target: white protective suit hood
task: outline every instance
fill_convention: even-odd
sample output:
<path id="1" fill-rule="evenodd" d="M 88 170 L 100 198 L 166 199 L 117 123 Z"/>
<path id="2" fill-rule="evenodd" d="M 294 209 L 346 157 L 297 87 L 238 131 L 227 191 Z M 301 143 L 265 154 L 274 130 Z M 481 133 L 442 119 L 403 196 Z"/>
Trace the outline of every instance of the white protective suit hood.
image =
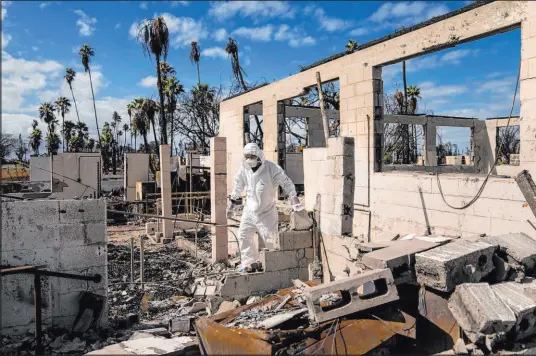
<path id="1" fill-rule="evenodd" d="M 258 157 L 261 161 L 261 165 L 265 163 L 265 157 L 263 152 L 256 143 L 248 143 L 244 148 L 243 154 L 244 156 L 248 154 L 254 155 Z M 247 166 L 244 161 L 244 166 L 251 169 L 248 164 Z M 262 166 L 258 168 L 261 169 Z"/>

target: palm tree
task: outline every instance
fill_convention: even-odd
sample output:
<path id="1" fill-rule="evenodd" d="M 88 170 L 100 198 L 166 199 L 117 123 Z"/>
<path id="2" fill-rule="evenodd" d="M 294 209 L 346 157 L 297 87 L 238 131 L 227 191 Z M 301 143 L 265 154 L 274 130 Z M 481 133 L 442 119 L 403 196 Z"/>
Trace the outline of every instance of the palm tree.
<path id="1" fill-rule="evenodd" d="M 96 107 L 94 93 L 92 82 L 92 78 L 91 74 L 90 63 L 92 58 L 95 54 L 93 49 L 87 44 L 84 44 L 79 51 L 79 55 L 81 59 L 82 64 L 84 68 L 85 72 L 89 74 L 90 83 L 93 101 L 94 111 L 95 116 L 96 126 L 99 142 L 101 141 L 100 131 L 99 128 Z"/>
<path id="2" fill-rule="evenodd" d="M 407 95 L 409 98 L 408 105 L 409 113 L 412 114 L 416 114 L 417 108 L 417 99 L 420 99 L 420 88 L 414 85 L 411 85 L 407 87 Z"/>
<path id="3" fill-rule="evenodd" d="M 130 103 L 131 105 L 134 116 L 135 116 L 137 112 L 139 116 L 140 115 L 141 107 L 143 103 L 144 98 L 136 98 Z M 134 146 L 135 150 L 133 151 L 137 152 L 138 149 L 137 144 L 137 135 L 141 133 L 133 122 L 131 126 L 131 134 L 134 134 Z"/>
<path id="4" fill-rule="evenodd" d="M 164 92 L 166 97 L 167 105 L 167 111 L 171 125 L 171 138 L 170 142 L 173 151 L 174 127 L 174 113 L 177 107 L 178 96 L 182 93 L 184 93 L 184 87 L 176 77 L 174 76 L 166 78 L 164 85 Z"/>
<path id="5" fill-rule="evenodd" d="M 46 146 L 49 152 L 49 154 L 57 153 L 58 150 L 60 145 L 60 140 L 58 136 L 54 130 L 55 128 L 53 123 L 51 126 L 52 130 L 47 135 L 45 139 L 46 143 Z"/>
<path id="6" fill-rule="evenodd" d="M 70 146 L 71 140 L 73 137 L 73 130 L 75 129 L 76 125 L 76 124 L 69 120 L 68 120 L 63 123 L 62 134 L 64 140 L 67 144 L 67 151 L 71 150 L 70 149 Z"/>
<path id="7" fill-rule="evenodd" d="M 75 99 L 74 92 L 72 88 L 72 82 L 73 82 L 76 75 L 76 72 L 71 68 L 67 68 L 66 71 L 66 73 L 64 77 L 70 88 L 72 94 L 74 105 L 75 103 L 75 109 L 77 114 L 78 122 L 80 122 L 79 113 L 77 108 L 77 104 Z"/>
<path id="8" fill-rule="evenodd" d="M 87 147 L 88 152 L 93 152 L 93 150 L 95 146 L 95 140 L 92 138 L 90 138 L 87 143 L 86 147 Z"/>
<path id="9" fill-rule="evenodd" d="M 134 109 L 134 105 L 132 101 L 131 103 L 128 103 L 126 107 L 127 108 L 127 112 L 129 116 L 129 126 L 132 127 L 132 114 Z M 134 133 L 135 132 L 131 130 L 130 139 L 130 145 L 132 149 L 132 136 Z M 125 138 L 126 140 L 126 136 L 125 134 Z"/>
<path id="10" fill-rule="evenodd" d="M 198 85 L 200 85 L 200 76 L 199 63 L 201 54 L 200 51 L 198 43 L 199 42 L 193 41 L 191 43 L 191 49 L 189 55 L 190 60 L 192 64 L 195 63 L 197 68 L 198 78 Z"/>
<path id="11" fill-rule="evenodd" d="M 32 125 L 32 131 L 30 135 L 30 141 L 29 143 L 34 153 L 34 155 L 38 156 L 39 154 L 39 149 L 42 139 L 42 133 L 40 129 L 38 128 L 38 124 L 37 120 L 33 120 Z"/>
<path id="12" fill-rule="evenodd" d="M 46 136 L 47 145 L 49 154 L 52 154 L 52 149 L 55 148 L 55 140 L 57 136 L 52 135 L 55 128 L 54 124 L 58 122 L 57 121 L 54 113 L 55 109 L 53 104 L 50 102 L 44 102 L 39 108 L 39 115 L 41 120 L 47 124 L 48 132 Z"/>
<path id="13" fill-rule="evenodd" d="M 123 126 L 123 132 L 125 133 L 124 138 L 124 143 L 123 147 L 126 147 L 126 135 L 127 131 L 131 130 L 129 129 L 129 125 L 125 123 Z"/>
<path id="14" fill-rule="evenodd" d="M 233 74 L 238 82 L 242 87 L 243 91 L 247 91 L 248 87 L 242 76 L 248 76 L 240 65 L 239 58 L 239 54 L 238 47 L 235 40 L 230 37 L 225 49 L 227 53 L 231 56 Z"/>
<path id="15" fill-rule="evenodd" d="M 145 20 L 137 27 L 139 28 L 137 39 L 142 46 L 143 52 L 151 57 L 151 53 L 155 57 L 157 72 L 157 83 L 160 100 L 160 125 L 161 143 L 167 144 L 167 122 L 164 113 L 164 98 L 162 78 L 160 64 L 161 59 L 166 60 L 169 46 L 169 33 L 168 28 L 163 17 L 161 16 L 156 19 Z M 154 144 L 157 144 L 156 139 Z"/>
<path id="16" fill-rule="evenodd" d="M 350 39 L 346 45 L 345 46 L 347 50 L 347 52 L 352 53 L 356 51 L 358 46 L 358 45 L 357 41 Z"/>
<path id="17" fill-rule="evenodd" d="M 155 121 L 155 117 L 158 110 L 158 106 L 156 102 L 154 100 L 147 98 L 148 99 L 143 99 L 143 101 L 140 109 L 142 113 L 146 118 L 152 127 L 153 130 L 154 140 L 156 147 L 158 147 L 158 143 L 156 131 Z M 157 148 L 157 154 L 159 157 L 159 151 Z"/>
<path id="18" fill-rule="evenodd" d="M 58 114 L 60 114 L 62 118 L 62 133 L 63 137 L 62 148 L 63 152 L 65 152 L 65 115 L 70 112 L 71 103 L 70 102 L 67 98 L 62 96 L 57 99 L 55 103 L 56 111 L 57 109 Z M 69 140 L 66 141 L 69 142 Z"/>
<path id="19" fill-rule="evenodd" d="M 141 110 L 141 106 L 138 106 L 134 113 L 132 130 L 138 133 L 142 136 L 144 141 L 145 153 L 149 153 L 148 148 L 148 143 L 147 134 L 149 129 L 150 123 L 148 119 Z M 137 152 L 137 146 L 136 149 Z"/>
<path id="20" fill-rule="evenodd" d="M 176 73 L 175 69 L 168 63 L 164 61 L 161 61 L 160 64 L 160 69 L 162 77 L 162 80 L 164 80 L 170 75 L 175 75 Z"/>

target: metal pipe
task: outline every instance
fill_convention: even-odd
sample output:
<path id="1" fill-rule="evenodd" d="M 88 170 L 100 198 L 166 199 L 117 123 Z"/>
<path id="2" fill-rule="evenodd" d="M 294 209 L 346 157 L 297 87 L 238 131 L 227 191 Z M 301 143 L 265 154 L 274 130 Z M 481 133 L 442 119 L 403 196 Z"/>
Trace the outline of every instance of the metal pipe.
<path id="1" fill-rule="evenodd" d="M 179 218 L 162 216 L 158 215 L 147 214 L 143 214 L 113 210 L 108 209 L 107 212 L 116 213 L 126 215 L 140 216 L 140 217 L 160 219 L 166 219 L 174 221 L 184 222 L 188 222 L 197 223 L 203 225 L 215 226 L 224 227 L 239 227 L 239 225 L 223 225 L 211 222 L 205 221 L 201 221 Z"/>
<path id="2" fill-rule="evenodd" d="M 140 279 L 142 291 L 144 291 L 144 244 L 143 235 L 140 235 Z"/>
<path id="3" fill-rule="evenodd" d="M 102 277 L 100 274 L 88 275 L 83 275 L 67 273 L 50 271 L 44 270 L 36 270 L 36 274 L 47 276 L 55 277 L 72 279 L 79 280 L 91 281 L 95 283 L 99 283 L 102 281 Z"/>
<path id="4" fill-rule="evenodd" d="M 193 174 L 192 169 L 192 165 L 193 153 L 191 152 L 189 152 L 189 192 L 191 193 L 193 190 L 193 182 L 192 178 Z M 192 213 L 191 212 L 191 201 L 188 201 L 188 214 Z"/>
<path id="5" fill-rule="evenodd" d="M 132 236 L 130 239 L 131 261 L 131 282 L 134 282 L 134 239 Z"/>
<path id="6" fill-rule="evenodd" d="M 42 338 L 42 311 L 41 307 L 42 302 L 41 285 L 41 278 L 40 274 L 35 273 L 34 276 L 34 297 L 35 319 L 35 327 L 36 355 L 43 355 Z"/>

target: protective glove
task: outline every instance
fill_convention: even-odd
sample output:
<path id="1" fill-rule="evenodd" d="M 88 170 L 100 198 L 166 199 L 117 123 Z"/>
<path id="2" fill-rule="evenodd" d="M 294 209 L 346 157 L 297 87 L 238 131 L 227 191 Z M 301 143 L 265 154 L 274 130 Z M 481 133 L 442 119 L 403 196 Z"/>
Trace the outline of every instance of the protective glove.
<path id="1" fill-rule="evenodd" d="M 301 203 L 300 202 L 298 197 L 294 197 L 291 199 L 291 203 L 293 210 L 293 211 L 297 212 L 302 210 L 304 209 Z"/>
<path id="2" fill-rule="evenodd" d="M 227 210 L 227 218 L 232 218 L 235 214 L 235 207 L 242 204 L 242 198 L 238 198 L 236 199 L 230 198 L 230 202 L 229 206 Z"/>

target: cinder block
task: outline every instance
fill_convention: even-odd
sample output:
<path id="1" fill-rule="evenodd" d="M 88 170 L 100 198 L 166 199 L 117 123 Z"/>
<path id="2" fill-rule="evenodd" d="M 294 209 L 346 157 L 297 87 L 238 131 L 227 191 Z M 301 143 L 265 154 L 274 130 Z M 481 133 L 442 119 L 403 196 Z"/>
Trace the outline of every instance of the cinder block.
<path id="1" fill-rule="evenodd" d="M 60 223 L 69 223 L 92 222 L 99 222 L 104 223 L 106 220 L 106 205 L 104 199 L 97 199 L 93 200 L 59 200 L 59 219 Z"/>
<path id="2" fill-rule="evenodd" d="M 534 285 L 534 283 L 503 282 L 498 284 L 491 285 L 492 290 L 499 296 L 514 313 L 517 320 L 515 326 L 515 336 L 516 340 L 519 340 L 536 333 L 536 301 L 524 294 L 526 286 L 525 284 L 530 284 Z"/>
<path id="3" fill-rule="evenodd" d="M 260 251 L 260 260 L 263 265 L 263 267 L 266 272 L 277 271 L 283 270 L 291 268 L 297 268 L 299 265 L 299 250 L 279 251 L 265 250 Z"/>
<path id="4" fill-rule="evenodd" d="M 486 334 L 490 334 L 503 332 L 507 332 L 516 324 L 516 318 L 513 311 L 506 304 L 492 289 L 487 283 L 465 283 L 457 286 L 455 291 L 449 299 L 448 305 L 450 310 L 460 326 L 471 341 L 476 342 L 479 333 Z"/>
<path id="5" fill-rule="evenodd" d="M 479 241 L 475 242 L 467 241 L 463 240 L 449 243 L 431 250 L 416 254 L 415 259 L 416 259 L 415 268 L 418 282 L 435 289 L 448 292 L 454 290 L 457 284 L 466 283 L 473 283 L 478 282 L 492 271 L 494 267 L 492 257 L 497 246 L 488 243 Z"/>
<path id="6" fill-rule="evenodd" d="M 210 145 L 211 151 L 226 151 L 226 147 L 227 145 L 226 141 L 226 137 L 212 137 L 210 140 Z"/>
<path id="7" fill-rule="evenodd" d="M 353 157 L 354 154 L 355 142 L 353 137 L 337 137 L 333 138 L 329 138 L 328 141 L 327 157 L 344 156 L 349 156 Z"/>
<path id="8" fill-rule="evenodd" d="M 344 316 L 391 302 L 399 299 L 398 294 L 391 271 L 388 269 L 374 270 L 365 272 L 354 277 L 345 278 L 326 284 L 321 285 L 305 290 L 304 293 L 309 311 L 309 317 L 316 322 L 322 322 Z M 322 310 L 319 299 L 324 295 L 339 292 L 343 294 L 343 299 L 350 301 L 338 308 L 325 311 Z M 374 282 L 377 293 L 376 297 L 368 295 L 366 299 L 361 299 L 358 294 L 358 288 L 368 282 Z"/>
<path id="9" fill-rule="evenodd" d="M 363 264 L 372 269 L 389 268 L 393 273 L 393 275 L 397 283 L 404 282 L 414 282 L 415 280 L 412 272 L 415 261 L 415 254 L 435 247 L 440 245 L 439 243 L 417 240 L 403 240 L 392 242 L 388 247 L 365 254 L 362 259 Z"/>
<path id="10" fill-rule="evenodd" d="M 312 247 L 312 231 L 288 231 L 279 233 L 278 237 L 275 243 L 275 248 L 279 250 L 292 250 L 299 249 L 308 248 Z"/>
<path id="11" fill-rule="evenodd" d="M 255 274 L 237 274 L 233 275 L 229 275 L 225 277 L 225 280 L 221 286 L 219 292 L 220 296 L 224 298 L 229 297 L 246 296 L 250 295 L 249 286 L 249 277 Z"/>
<path id="12" fill-rule="evenodd" d="M 525 266 L 527 271 L 531 271 L 534 269 L 536 262 L 536 241 L 526 234 L 522 233 L 515 233 L 503 235 L 486 237 L 479 240 L 494 245 L 498 245 L 500 251 L 506 254 L 517 262 Z"/>

